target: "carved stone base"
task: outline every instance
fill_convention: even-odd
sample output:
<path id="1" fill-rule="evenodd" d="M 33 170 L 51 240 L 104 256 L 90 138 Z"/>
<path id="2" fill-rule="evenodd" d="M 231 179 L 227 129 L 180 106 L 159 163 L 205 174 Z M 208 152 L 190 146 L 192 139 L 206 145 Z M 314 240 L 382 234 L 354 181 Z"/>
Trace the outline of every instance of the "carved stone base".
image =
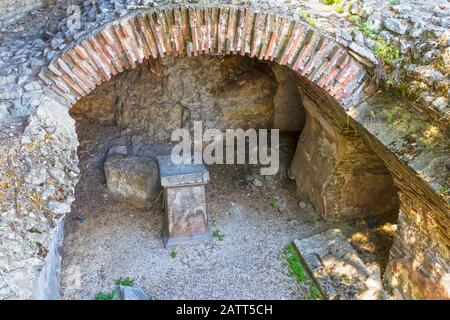
<path id="1" fill-rule="evenodd" d="M 162 238 L 164 247 L 168 247 L 188 241 L 192 241 L 209 240 L 209 235 L 207 213 L 205 195 L 205 185 L 209 179 L 209 175 L 204 165 L 174 165 L 171 160 L 170 155 L 165 157 L 158 157 L 158 163 L 160 168 L 161 184 L 164 188 L 164 205 L 165 213 L 162 232 Z"/>

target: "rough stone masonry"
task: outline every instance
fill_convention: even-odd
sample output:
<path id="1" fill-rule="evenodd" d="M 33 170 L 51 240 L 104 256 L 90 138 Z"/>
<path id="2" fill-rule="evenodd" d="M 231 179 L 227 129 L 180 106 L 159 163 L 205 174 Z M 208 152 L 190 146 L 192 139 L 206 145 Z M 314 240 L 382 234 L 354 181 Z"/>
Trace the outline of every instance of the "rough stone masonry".
<path id="1" fill-rule="evenodd" d="M 67 29 L 66 3 L 57 1 L 53 6 L 34 8 L 39 2 L 27 1 L 26 6 L 32 11 L 25 18 L 10 22 L 11 17 L 21 17 L 0 6 L 0 138 L 1 142 L 0 183 L 0 298 L 58 298 L 59 257 L 57 248 L 60 242 L 63 215 L 69 211 L 79 173 L 76 149 L 78 144 L 73 121 L 68 114 L 70 107 L 101 84 L 148 59 L 157 59 L 167 56 L 187 56 L 240 54 L 286 66 L 292 70 L 298 89 L 327 126 L 322 141 L 337 151 L 334 172 L 344 172 L 339 181 L 352 180 L 351 169 L 351 150 L 345 147 L 345 141 L 359 139 L 365 142 L 388 168 L 399 196 L 399 221 L 385 277 L 386 286 L 400 298 L 449 298 L 450 269 L 449 168 L 449 41 L 450 5 L 446 0 L 342 1 L 340 6 L 328 6 L 319 1 L 188 1 L 114 1 L 82 2 L 81 30 Z M 22 4 L 7 6 L 18 13 Z M 330 194 L 330 189 L 321 196 L 325 204 Z M 345 171 L 340 171 L 342 160 L 346 160 Z M 314 189 L 309 196 L 313 199 L 317 197 Z M 324 181 L 336 181 L 331 175 Z M 311 111 L 307 116 L 316 119 Z M 318 208 L 328 206 L 315 203 Z"/>

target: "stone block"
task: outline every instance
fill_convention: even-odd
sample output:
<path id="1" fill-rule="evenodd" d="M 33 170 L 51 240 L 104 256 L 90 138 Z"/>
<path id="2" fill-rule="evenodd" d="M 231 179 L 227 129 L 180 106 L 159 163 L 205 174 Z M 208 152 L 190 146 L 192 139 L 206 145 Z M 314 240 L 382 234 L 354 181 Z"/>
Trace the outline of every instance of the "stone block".
<path id="1" fill-rule="evenodd" d="M 352 246 L 347 241 L 345 237 L 339 229 L 331 229 L 321 233 L 317 234 L 305 239 L 295 240 L 294 244 L 307 268 L 326 297 L 333 300 L 350 299 L 362 300 L 385 299 L 389 298 L 389 296 L 382 286 L 380 269 L 374 265 L 366 266 Z"/>
<path id="2" fill-rule="evenodd" d="M 158 186 L 158 169 L 155 161 L 149 158 L 115 154 L 107 158 L 104 167 L 108 189 L 111 194 L 130 203 L 139 207 L 143 207 L 153 196 L 157 190 Z"/>

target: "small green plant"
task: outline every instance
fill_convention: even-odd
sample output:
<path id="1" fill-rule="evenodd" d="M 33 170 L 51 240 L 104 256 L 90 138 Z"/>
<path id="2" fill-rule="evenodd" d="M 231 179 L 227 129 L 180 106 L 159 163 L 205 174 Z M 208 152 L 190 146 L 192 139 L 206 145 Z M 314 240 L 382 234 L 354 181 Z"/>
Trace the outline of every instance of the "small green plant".
<path id="1" fill-rule="evenodd" d="M 398 84 L 398 89 L 401 95 L 404 96 L 408 96 L 409 94 L 409 92 L 410 84 L 406 82 L 400 82 L 399 86 Z"/>
<path id="2" fill-rule="evenodd" d="M 386 114 L 386 119 L 389 124 L 391 124 L 393 121 L 394 116 L 392 112 L 387 111 Z"/>
<path id="3" fill-rule="evenodd" d="M 284 254 L 284 259 L 287 266 L 288 267 L 290 276 L 296 280 L 298 282 L 304 282 L 306 278 L 305 271 L 300 259 L 300 258 L 293 244 L 291 243 L 285 247 Z"/>
<path id="4" fill-rule="evenodd" d="M 335 4 L 335 9 L 337 13 L 342 14 L 344 11 L 344 5 L 342 3 L 339 3 Z"/>
<path id="5" fill-rule="evenodd" d="M 306 18 L 310 17 L 310 15 L 307 11 L 303 10 L 300 12 L 300 15 L 301 17 L 306 19 Z"/>
<path id="6" fill-rule="evenodd" d="M 323 3 L 327 5 L 333 5 L 341 3 L 341 0 L 323 0 Z"/>
<path id="7" fill-rule="evenodd" d="M 348 275 L 344 274 L 343 276 L 342 274 L 342 280 L 345 282 L 349 283 L 351 279 Z"/>
<path id="8" fill-rule="evenodd" d="M 114 300 L 117 294 L 117 291 L 113 290 L 115 291 L 107 292 L 100 292 L 95 296 L 95 300 Z"/>
<path id="9" fill-rule="evenodd" d="M 350 15 L 349 18 L 348 18 L 351 23 L 355 25 L 360 25 L 361 23 L 361 17 L 357 15 Z"/>
<path id="10" fill-rule="evenodd" d="M 216 224 L 216 218 L 213 216 L 212 215 L 209 219 L 209 223 L 211 226 L 215 226 Z"/>
<path id="11" fill-rule="evenodd" d="M 439 193 L 442 197 L 446 198 L 450 196 L 450 188 L 448 186 L 445 186 L 441 187 L 438 191 L 438 195 Z"/>
<path id="12" fill-rule="evenodd" d="M 214 238 L 219 241 L 223 241 L 224 240 L 224 236 L 220 231 L 219 229 L 214 229 L 212 232 L 212 234 L 213 238 Z"/>
<path id="13" fill-rule="evenodd" d="M 376 115 L 374 111 L 372 109 L 368 114 L 369 118 L 372 119 L 372 120 L 376 118 Z"/>
<path id="14" fill-rule="evenodd" d="M 270 203 L 271 204 L 269 204 L 271 208 L 275 209 L 278 208 L 278 203 L 276 199 L 274 198 L 273 198 Z"/>
<path id="15" fill-rule="evenodd" d="M 397 5 L 399 2 L 399 0 L 389 0 L 389 4 L 392 5 Z"/>
<path id="16" fill-rule="evenodd" d="M 175 259 L 177 255 L 177 252 L 174 250 L 173 249 L 170 253 L 170 257 L 173 259 Z"/>
<path id="17" fill-rule="evenodd" d="M 321 298 L 321 294 L 319 290 L 316 286 L 312 286 L 310 289 L 310 298 L 313 300 L 319 300 Z"/>
<path id="18" fill-rule="evenodd" d="M 302 12 L 301 10 L 300 16 L 305 19 L 307 23 L 311 26 L 315 26 L 317 24 L 315 20 L 311 17 L 310 13 L 307 13 L 309 12 L 303 10 Z"/>
<path id="19" fill-rule="evenodd" d="M 133 286 L 135 284 L 135 280 L 133 278 L 125 277 L 123 278 L 121 277 L 115 281 L 116 286 L 117 285 L 124 286 Z"/>
<path id="20" fill-rule="evenodd" d="M 389 43 L 384 41 L 381 41 L 373 46 L 374 53 L 377 57 L 381 57 L 386 63 L 390 65 L 392 64 L 394 60 L 399 59 L 401 55 L 400 48 L 396 47 Z"/>
<path id="21" fill-rule="evenodd" d="M 394 81 L 392 77 L 388 76 L 386 80 L 385 81 L 387 87 L 390 88 L 390 87 L 394 87 Z"/>
<path id="22" fill-rule="evenodd" d="M 308 19 L 307 17 L 307 23 L 311 26 L 316 26 L 317 24 L 317 23 L 313 18 L 309 17 Z"/>
<path id="23" fill-rule="evenodd" d="M 356 27 L 356 31 L 361 33 L 365 36 L 371 39 L 375 39 L 374 40 L 379 38 L 379 33 L 380 33 L 379 29 L 373 28 L 368 21 L 365 22 L 360 24 Z"/>

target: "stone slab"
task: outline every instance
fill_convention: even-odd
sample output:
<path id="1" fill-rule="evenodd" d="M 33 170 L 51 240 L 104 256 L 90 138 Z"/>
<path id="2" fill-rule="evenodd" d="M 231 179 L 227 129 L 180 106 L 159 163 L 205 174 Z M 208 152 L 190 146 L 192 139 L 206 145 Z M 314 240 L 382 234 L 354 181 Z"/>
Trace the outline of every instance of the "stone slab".
<path id="1" fill-rule="evenodd" d="M 167 156 L 158 156 L 157 159 L 160 172 L 161 185 L 166 188 L 169 187 L 174 187 L 187 185 L 206 184 L 209 180 L 209 174 L 204 164 L 174 164 L 171 159 L 171 155 Z"/>
<path id="2" fill-rule="evenodd" d="M 294 240 L 294 244 L 301 257 L 304 264 L 324 295 L 329 299 L 336 300 L 365 300 L 386 299 L 389 297 L 382 287 L 380 268 L 374 265 L 366 266 L 360 258 L 355 250 L 347 241 L 345 237 L 339 229 L 330 229 L 326 231 L 301 240 Z"/>
<path id="3" fill-rule="evenodd" d="M 119 286 L 118 285 L 117 290 L 119 293 L 120 300 L 138 300 L 147 301 L 151 299 L 143 290 L 143 289 L 136 285 L 132 285 L 134 286 Z"/>

